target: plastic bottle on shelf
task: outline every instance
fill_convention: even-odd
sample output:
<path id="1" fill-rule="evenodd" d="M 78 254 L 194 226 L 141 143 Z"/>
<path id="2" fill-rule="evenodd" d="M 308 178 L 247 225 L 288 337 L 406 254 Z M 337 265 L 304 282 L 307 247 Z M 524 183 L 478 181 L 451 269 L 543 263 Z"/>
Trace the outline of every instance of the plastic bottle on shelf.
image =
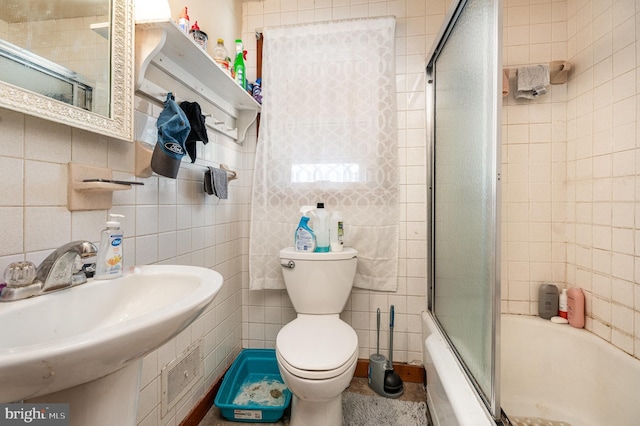
<path id="1" fill-rule="evenodd" d="M 212 49 L 212 55 L 214 60 L 227 74 L 231 75 L 230 71 L 229 56 L 228 51 L 224 45 L 224 40 L 218 37 L 216 46 Z"/>
<path id="2" fill-rule="evenodd" d="M 247 88 L 246 71 L 244 60 L 243 44 L 241 39 L 235 40 L 236 48 L 236 54 L 234 64 L 234 70 L 235 74 L 234 79 L 246 92 Z"/>
<path id="3" fill-rule="evenodd" d="M 207 44 L 208 38 L 207 34 L 205 32 L 201 31 L 198 25 L 197 19 L 189 32 L 192 37 L 197 44 L 199 44 L 202 49 L 206 51 Z"/>
<path id="4" fill-rule="evenodd" d="M 188 35 L 190 29 L 188 12 L 188 8 L 185 6 L 182 10 L 180 16 L 178 20 L 178 25 L 181 31 Z"/>

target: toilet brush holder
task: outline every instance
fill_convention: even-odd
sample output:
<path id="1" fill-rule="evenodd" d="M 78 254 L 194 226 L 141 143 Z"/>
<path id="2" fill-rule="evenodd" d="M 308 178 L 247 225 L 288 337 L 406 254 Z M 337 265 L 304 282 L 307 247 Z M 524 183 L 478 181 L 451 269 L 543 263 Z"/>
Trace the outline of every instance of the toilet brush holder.
<path id="1" fill-rule="evenodd" d="M 368 377 L 368 381 L 370 388 L 378 394 L 382 396 L 386 396 L 384 390 L 384 381 L 386 369 L 387 361 L 386 357 L 380 353 L 376 353 L 371 355 L 369 359 Z"/>

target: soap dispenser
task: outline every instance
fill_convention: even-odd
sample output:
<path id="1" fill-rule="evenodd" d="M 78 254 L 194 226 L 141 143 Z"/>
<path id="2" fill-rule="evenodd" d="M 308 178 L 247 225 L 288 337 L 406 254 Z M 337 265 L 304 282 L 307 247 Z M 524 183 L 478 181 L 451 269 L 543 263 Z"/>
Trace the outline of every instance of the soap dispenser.
<path id="1" fill-rule="evenodd" d="M 110 219 L 106 224 L 106 228 L 101 231 L 101 240 L 98 252 L 96 264 L 96 270 L 94 278 L 98 280 L 105 279 L 113 279 L 121 276 L 123 269 L 123 235 L 118 218 L 122 218 L 125 216 L 118 214 L 109 214 Z"/>

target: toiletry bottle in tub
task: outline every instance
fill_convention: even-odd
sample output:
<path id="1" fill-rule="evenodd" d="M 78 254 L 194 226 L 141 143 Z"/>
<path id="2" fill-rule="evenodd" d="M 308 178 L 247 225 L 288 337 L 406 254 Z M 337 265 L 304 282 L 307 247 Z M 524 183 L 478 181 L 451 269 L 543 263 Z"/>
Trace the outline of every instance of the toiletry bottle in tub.
<path id="1" fill-rule="evenodd" d="M 558 314 L 558 290 L 555 284 L 548 283 L 542 283 L 539 288 L 539 299 L 538 312 L 540 317 L 546 319 L 550 319 Z"/>
<path id="2" fill-rule="evenodd" d="M 120 222 L 116 220 L 125 216 L 117 214 L 109 214 L 111 219 L 106 223 L 106 227 L 101 233 L 101 240 L 98 252 L 96 264 L 96 271 L 94 277 L 96 279 L 113 279 L 121 276 L 123 269 L 123 233 L 120 227 Z"/>
<path id="3" fill-rule="evenodd" d="M 567 310 L 568 308 L 568 304 L 567 289 L 562 289 L 562 291 L 559 298 L 559 302 L 558 315 L 562 318 L 566 319 L 568 318 L 568 314 Z"/>
<path id="4" fill-rule="evenodd" d="M 584 295 L 581 289 L 575 287 L 567 290 L 567 312 L 569 324 L 574 327 L 579 328 L 583 328 L 585 324 L 584 299 Z"/>

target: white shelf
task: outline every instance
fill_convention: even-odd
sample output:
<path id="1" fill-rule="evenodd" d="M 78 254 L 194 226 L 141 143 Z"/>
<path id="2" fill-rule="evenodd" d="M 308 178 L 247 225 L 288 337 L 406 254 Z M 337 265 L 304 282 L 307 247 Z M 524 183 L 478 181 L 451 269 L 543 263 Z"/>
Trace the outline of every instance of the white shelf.
<path id="1" fill-rule="evenodd" d="M 152 64 L 156 67 L 235 119 L 237 129 L 228 129 L 211 117 L 207 117 L 208 127 L 238 141 L 243 141 L 248 128 L 255 120 L 261 108 L 260 104 L 219 67 L 212 58 L 189 37 L 181 31 L 173 21 L 169 20 L 159 21 L 137 21 L 136 26 L 136 78 L 135 87 L 137 91 L 163 103 L 167 93 L 173 88 L 163 88 L 146 77 L 148 67 Z M 204 116 L 208 112 L 201 106 Z"/>

